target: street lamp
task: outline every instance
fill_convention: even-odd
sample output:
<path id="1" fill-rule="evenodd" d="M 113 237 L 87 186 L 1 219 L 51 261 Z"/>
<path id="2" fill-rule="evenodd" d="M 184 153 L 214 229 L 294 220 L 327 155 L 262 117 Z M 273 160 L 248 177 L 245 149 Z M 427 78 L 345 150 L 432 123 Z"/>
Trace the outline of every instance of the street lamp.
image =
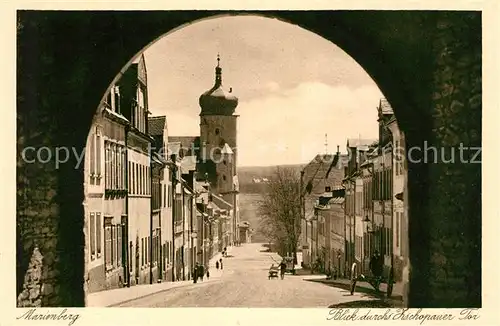
<path id="1" fill-rule="evenodd" d="M 367 214 L 365 218 L 363 221 L 366 227 L 366 231 L 367 233 L 371 233 L 372 231 L 371 226 L 370 228 L 370 223 L 371 221 L 368 216 Z"/>

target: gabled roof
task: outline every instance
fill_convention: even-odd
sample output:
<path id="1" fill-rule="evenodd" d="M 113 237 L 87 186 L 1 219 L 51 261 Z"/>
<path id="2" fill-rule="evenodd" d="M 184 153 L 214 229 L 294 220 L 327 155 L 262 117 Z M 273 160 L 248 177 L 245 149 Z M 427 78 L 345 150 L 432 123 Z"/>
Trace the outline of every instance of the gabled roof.
<path id="1" fill-rule="evenodd" d="M 337 158 L 330 154 L 318 154 L 313 160 L 306 165 L 303 170 L 304 172 L 303 182 L 305 189 L 310 188 L 310 193 L 324 192 L 324 188 L 323 185 L 326 184 L 333 188 L 337 188 L 342 187 L 342 181 L 344 174 L 344 167 L 347 166 L 348 156 L 344 154 L 340 154 Z"/>
<path id="2" fill-rule="evenodd" d="M 164 131 L 166 122 L 166 116 L 158 116 L 156 117 L 149 117 L 148 120 L 148 133 L 153 136 L 163 136 Z"/>
<path id="3" fill-rule="evenodd" d="M 212 201 L 215 202 L 218 206 L 223 208 L 227 210 L 229 210 L 233 208 L 233 205 L 229 203 L 222 198 L 214 194 L 212 194 Z"/>
<path id="4" fill-rule="evenodd" d="M 196 141 L 199 140 L 199 136 L 169 136 L 168 139 L 169 143 L 172 142 L 176 142 L 180 143 L 183 148 L 191 149 L 193 145 L 191 144 L 196 144 Z"/>
<path id="5" fill-rule="evenodd" d="M 199 145 L 200 140 L 200 136 L 169 136 L 168 138 L 168 142 L 171 143 L 178 143 L 179 145 L 179 150 L 176 152 L 185 156 L 193 155 L 196 155 L 199 151 L 200 143 Z M 182 153 L 180 153 L 180 149 L 182 149 Z"/>

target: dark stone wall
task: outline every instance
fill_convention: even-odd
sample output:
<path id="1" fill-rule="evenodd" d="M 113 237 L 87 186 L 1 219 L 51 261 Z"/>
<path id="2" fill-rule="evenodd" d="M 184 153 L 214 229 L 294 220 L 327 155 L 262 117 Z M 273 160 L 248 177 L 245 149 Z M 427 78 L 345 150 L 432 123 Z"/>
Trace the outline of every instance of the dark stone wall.
<path id="1" fill-rule="evenodd" d="M 74 155 L 57 168 L 54 163 L 28 163 L 21 158 L 21 151 L 27 146 L 55 148 L 59 146 L 66 146 L 80 152 L 85 143 L 93 115 L 106 89 L 128 61 L 148 44 L 172 29 L 194 20 L 215 15 L 236 13 L 210 12 L 22 12 L 18 13 L 18 82 L 17 233 L 17 259 L 18 295 L 21 291 L 30 258 L 36 244 L 44 258 L 42 280 L 52 290 L 40 300 L 43 306 L 83 306 L 85 302 L 84 265 L 83 170 L 77 167 Z M 421 146 L 425 142 L 440 146 L 455 146 L 461 142 L 466 146 L 481 146 L 481 17 L 479 13 L 457 12 L 366 12 L 309 12 L 255 12 L 296 24 L 320 35 L 338 45 L 358 62 L 374 80 L 392 105 L 401 128 L 405 133 L 408 147 Z M 408 163 L 409 203 L 410 291 L 406 304 L 416 307 L 457 307 L 481 305 L 481 239 L 480 164 L 438 164 Z"/>
<path id="2" fill-rule="evenodd" d="M 429 163 L 429 175 L 432 181 L 429 185 L 429 210 L 426 218 L 427 226 L 431 231 L 429 235 L 429 254 L 430 262 L 428 271 L 429 285 L 429 297 L 420 299 L 433 303 L 433 306 L 445 308 L 449 305 L 461 307 L 468 307 L 474 302 L 476 307 L 481 306 L 481 163 L 481 155 L 474 157 L 481 147 L 482 94 L 481 17 L 477 15 L 463 15 L 448 13 L 438 20 L 438 30 L 434 42 L 435 58 L 434 62 L 432 110 L 432 129 L 429 145 L 442 149 L 438 164 Z M 461 146 L 478 148 L 463 152 L 461 159 L 459 150 Z M 452 159 L 456 162 L 445 163 L 441 162 Z"/>

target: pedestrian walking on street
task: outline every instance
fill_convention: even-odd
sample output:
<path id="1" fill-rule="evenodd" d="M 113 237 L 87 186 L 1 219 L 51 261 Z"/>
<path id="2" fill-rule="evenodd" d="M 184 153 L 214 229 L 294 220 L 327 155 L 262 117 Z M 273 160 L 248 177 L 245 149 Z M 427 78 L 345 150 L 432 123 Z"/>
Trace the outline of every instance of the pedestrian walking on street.
<path id="1" fill-rule="evenodd" d="M 219 261 L 216 261 L 216 265 L 215 263 L 216 267 L 217 271 L 219 268 Z"/>
<path id="2" fill-rule="evenodd" d="M 196 283 L 197 283 L 198 276 L 198 272 L 197 270 L 199 265 L 198 264 L 197 262 L 193 268 L 192 274 L 193 276 L 193 282 Z"/>
<path id="3" fill-rule="evenodd" d="M 202 281 L 203 281 L 204 275 L 205 274 L 204 267 L 205 266 L 201 265 L 199 267 L 199 276 L 201 280 Z"/>
<path id="4" fill-rule="evenodd" d="M 280 268 L 280 274 L 282 281 L 284 278 L 286 267 L 285 259 L 284 261 L 283 259 L 279 266 Z"/>
<path id="5" fill-rule="evenodd" d="M 376 250 L 370 261 L 369 267 L 374 277 L 380 277 L 382 276 L 383 268 L 383 262 L 382 258 L 377 250 Z"/>
<path id="6" fill-rule="evenodd" d="M 223 265 L 222 258 L 219 259 L 220 265 L 220 269 L 222 270 L 223 269 Z"/>
<path id="7" fill-rule="evenodd" d="M 206 272 L 207 280 L 209 280 L 210 275 L 209 268 L 210 267 L 206 266 Z"/>

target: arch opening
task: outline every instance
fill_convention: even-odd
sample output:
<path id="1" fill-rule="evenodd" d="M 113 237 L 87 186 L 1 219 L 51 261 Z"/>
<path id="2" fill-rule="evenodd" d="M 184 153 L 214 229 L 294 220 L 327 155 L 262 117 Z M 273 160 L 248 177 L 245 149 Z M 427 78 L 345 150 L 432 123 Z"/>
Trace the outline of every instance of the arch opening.
<path id="1" fill-rule="evenodd" d="M 402 129 L 408 135 L 407 144 L 417 144 L 427 138 L 439 142 L 450 141 L 442 137 L 433 129 L 435 125 L 428 124 L 429 121 L 437 122 L 431 110 L 425 108 L 425 104 L 430 104 L 429 108 L 436 108 L 435 100 L 429 95 L 434 91 L 439 90 L 441 86 L 432 67 L 438 61 L 437 52 L 441 48 L 437 45 L 431 45 L 424 40 L 423 36 L 431 35 L 438 39 L 435 29 L 436 21 L 447 21 L 453 24 L 460 25 L 452 15 L 423 14 L 415 13 L 409 24 L 403 24 L 401 19 L 384 12 L 379 21 L 375 18 L 365 17 L 365 22 L 377 22 L 388 21 L 392 24 L 400 24 L 402 31 L 397 38 L 392 39 L 383 33 L 378 34 L 373 28 L 363 32 L 361 27 L 368 27 L 371 23 L 359 24 L 356 29 L 350 21 L 360 13 L 350 13 L 338 12 L 334 13 L 311 13 L 301 20 L 290 13 L 277 13 L 276 16 L 301 26 L 315 26 L 311 30 L 338 45 L 359 62 L 374 79 L 387 97 L 397 113 Z M 413 271 L 412 279 L 414 286 L 425 283 L 423 276 L 431 268 L 425 263 L 430 262 L 430 257 L 437 254 L 433 249 L 437 241 L 426 225 L 432 215 L 429 210 L 440 205 L 426 198 L 425 204 L 420 207 L 413 205 L 409 206 L 411 216 L 428 213 L 421 220 L 410 225 L 410 247 L 415 243 L 417 235 L 424 240 L 421 249 L 411 254 L 412 264 L 418 264 L 420 271 Z M 433 169 L 422 165 L 412 164 L 413 171 L 409 174 L 410 203 L 417 203 L 422 200 L 421 195 L 417 192 L 430 193 L 435 189 L 446 189 L 444 185 L 429 189 L 427 182 L 434 179 L 428 175 L 429 170 L 437 172 L 442 171 L 437 168 Z M 410 303 L 417 304 L 424 304 L 425 299 L 432 298 L 431 303 L 438 304 L 445 301 L 447 304 L 478 303 L 477 279 L 472 276 L 465 276 L 468 285 L 466 291 L 457 295 L 456 301 L 448 300 L 426 291 L 413 297 Z M 172 24 L 163 22 L 156 15 L 146 16 L 150 20 L 149 25 L 155 27 L 142 34 L 148 36 L 139 41 L 139 37 L 134 36 L 134 40 L 124 53 L 120 56 L 123 60 L 129 52 L 137 53 L 138 45 L 145 39 L 155 39 L 155 35 L 160 35 L 159 31 Z M 412 56 L 408 55 L 415 62 L 421 63 L 422 77 L 415 81 L 413 91 L 407 82 L 413 79 L 415 68 L 396 62 L 395 58 L 402 53 L 409 53 L 415 49 L 414 39 L 418 39 L 423 48 L 419 53 Z M 82 198 L 82 192 L 72 190 L 60 196 L 69 200 L 66 204 L 58 203 L 62 217 L 75 212 L 82 213 L 80 209 L 69 207 Z M 313 25 L 311 17 L 322 19 L 334 17 L 338 19 L 339 24 L 331 29 L 327 28 L 322 29 L 321 24 Z M 50 296 L 47 305 L 53 302 L 57 305 L 65 305 L 64 301 L 75 303 L 82 299 L 71 299 L 66 295 L 59 294 Z M 84 178 L 81 172 L 72 172 L 64 168 L 57 172 L 56 176 L 70 176 L 76 180 L 70 183 L 72 187 Z M 102 72 L 92 76 L 84 76 L 87 80 L 96 81 L 98 75 L 100 80 L 111 80 L 111 73 Z M 85 133 L 84 128 L 79 128 L 76 135 L 67 140 L 80 144 L 85 137 L 80 137 Z M 65 246 L 69 243 L 65 238 L 77 234 L 71 231 L 62 236 L 59 230 L 59 246 Z M 411 31 L 414 38 L 400 45 L 402 50 L 398 50 L 397 41 L 405 37 L 405 32 Z M 77 253 L 73 258 L 61 256 L 60 260 L 65 264 L 76 259 L 81 259 L 85 255 Z M 54 139 L 69 135 L 67 130 L 54 131 Z M 351 40 L 343 34 L 346 30 L 351 31 L 353 35 L 360 36 L 359 40 Z M 80 105 L 87 105 L 95 101 L 97 92 L 92 92 L 94 97 L 83 101 Z M 63 280 L 61 286 L 63 294 L 68 284 L 76 284 L 69 280 Z M 80 117 L 85 117 L 82 121 L 90 122 L 90 115 L 86 113 L 78 113 Z M 136 168 L 136 173 L 148 175 L 151 171 Z M 96 89 L 106 89 L 104 81 L 96 83 Z M 58 191 L 70 189 L 58 181 Z M 108 32 L 118 34 L 126 32 L 117 28 Z M 469 225 L 470 221 L 462 218 L 459 225 Z M 476 173 L 474 168 L 468 167 L 468 176 Z M 439 224 L 440 230 L 448 230 L 446 225 Z M 397 82 L 393 82 L 394 74 L 400 74 Z M 56 121 L 65 122 L 64 117 L 55 117 Z M 417 26 L 421 26 L 424 21 L 424 30 L 417 31 Z M 471 239 L 477 239 L 473 232 L 469 230 Z M 72 103 L 71 99 L 65 98 L 62 103 Z M 450 118 L 461 119 L 460 113 Z M 73 84 L 68 87 L 74 94 Z M 51 252 L 51 248 L 44 247 L 45 251 Z M 83 40 L 78 39 L 79 44 L 85 44 Z M 28 131 L 24 129 L 20 131 L 30 135 Z M 470 125 L 469 129 L 478 127 L 476 125 Z M 83 240 L 82 235 L 78 235 L 77 239 Z M 389 62 L 387 58 L 392 58 L 395 62 Z M 473 250 L 468 247 L 469 253 L 473 254 Z M 187 21 L 194 20 L 198 18 L 188 18 Z M 181 25 L 178 20 L 173 25 Z M 58 75 L 59 80 L 63 80 L 63 76 Z M 82 85 L 77 80 L 74 85 Z M 367 41 L 364 47 L 361 40 Z M 450 252 L 440 253 L 449 256 Z M 42 165 L 39 170 L 46 171 Z M 21 242 L 26 242 L 26 235 Z M 102 91 L 99 96 L 102 102 Z M 423 60 L 429 59 L 428 64 Z M 81 246 L 81 242 L 74 245 Z M 116 62 L 110 65 L 117 66 Z M 470 51 L 476 50 L 474 46 Z M 414 120 L 409 118 L 419 117 Z M 90 126 L 89 122 L 84 125 Z M 200 15 L 211 15 L 204 13 Z M 78 20 L 75 25 L 79 24 Z"/>

